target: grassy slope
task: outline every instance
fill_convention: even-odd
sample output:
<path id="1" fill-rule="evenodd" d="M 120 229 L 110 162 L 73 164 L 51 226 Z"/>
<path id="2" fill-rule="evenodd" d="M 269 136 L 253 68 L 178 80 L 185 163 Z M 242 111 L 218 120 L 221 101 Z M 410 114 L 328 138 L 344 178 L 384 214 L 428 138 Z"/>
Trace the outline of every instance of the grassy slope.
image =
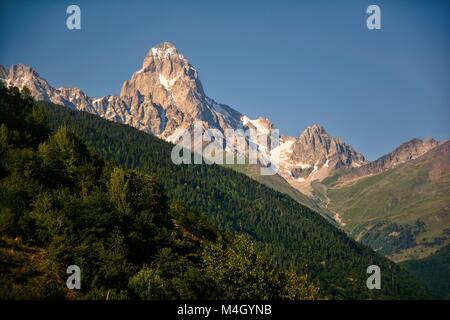
<path id="1" fill-rule="evenodd" d="M 376 175 L 363 178 L 349 182 L 342 183 L 335 179 L 331 178 L 323 182 L 328 186 L 327 195 L 331 200 L 330 209 L 340 213 L 346 224 L 345 228 L 357 238 L 361 230 L 370 228 L 376 223 L 382 222 L 395 223 L 412 226 L 419 220 L 425 222 L 426 228 L 416 236 L 416 242 L 424 244 L 432 242 L 437 238 L 446 236 L 444 231 L 450 227 L 450 172 L 446 171 L 440 173 L 438 179 L 434 179 L 431 172 L 436 165 L 431 156 L 420 158 L 416 160 L 402 165 L 392 170 Z M 449 240 L 445 240 L 436 246 L 432 245 L 418 247 L 414 250 L 409 249 L 404 252 L 393 255 L 394 259 L 401 260 L 406 258 L 427 256 Z"/>
<path id="2" fill-rule="evenodd" d="M 3 237 L 0 240 L 0 298 L 5 300 L 14 299 L 60 299 L 64 298 L 73 299 L 76 297 L 76 291 L 65 289 L 60 289 L 66 287 L 63 279 L 58 278 L 57 274 L 50 263 L 46 251 L 41 248 L 30 247 L 22 243 L 21 239 L 14 239 Z M 55 283 L 60 284 L 55 287 Z"/>
<path id="3" fill-rule="evenodd" d="M 50 105 L 46 107 L 51 126 L 56 127 L 65 122 L 103 157 L 116 161 L 128 167 L 136 167 L 158 176 L 165 186 L 171 199 L 178 200 L 195 209 L 210 216 L 221 228 L 244 232 L 256 239 L 259 247 L 263 252 L 271 256 L 276 263 L 287 268 L 294 267 L 299 271 L 309 273 L 314 279 L 320 279 L 320 286 L 327 295 L 340 298 L 419 297 L 424 295 L 424 291 L 409 275 L 401 271 L 399 267 L 365 247 L 354 242 L 342 232 L 325 221 L 321 216 L 296 202 L 292 198 L 266 187 L 243 175 L 219 166 L 195 165 L 174 165 L 170 160 L 171 145 L 128 126 L 110 122 L 85 112 L 75 112 L 59 106 Z M 372 264 L 376 264 L 386 271 L 381 274 L 387 284 L 378 292 L 367 290 L 365 283 L 367 278 L 366 267 Z"/>

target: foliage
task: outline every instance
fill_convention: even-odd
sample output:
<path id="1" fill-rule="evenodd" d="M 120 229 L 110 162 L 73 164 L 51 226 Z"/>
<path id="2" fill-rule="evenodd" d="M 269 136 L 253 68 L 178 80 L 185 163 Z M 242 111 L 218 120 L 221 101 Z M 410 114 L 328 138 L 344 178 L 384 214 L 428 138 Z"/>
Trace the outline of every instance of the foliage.
<path id="1" fill-rule="evenodd" d="M 401 263 L 402 266 L 412 274 L 424 282 L 432 291 L 436 298 L 441 299 L 450 299 L 450 245 L 446 245 L 432 255 L 420 260 L 409 260 Z"/>
<path id="2" fill-rule="evenodd" d="M 48 122 L 53 129 L 59 128 L 64 123 L 104 158 L 115 162 L 127 168 L 139 169 L 146 173 L 155 175 L 166 190 L 170 203 L 179 202 L 208 217 L 222 230 L 247 234 L 256 242 L 256 251 L 269 257 L 274 264 L 286 270 L 293 270 L 320 284 L 321 291 L 331 298 L 360 299 L 393 298 L 420 298 L 426 296 L 426 290 L 404 271 L 396 265 L 370 249 L 351 240 L 345 233 L 328 223 L 324 218 L 285 195 L 256 182 L 244 175 L 217 165 L 174 165 L 170 159 L 172 145 L 143 132 L 125 125 L 111 122 L 88 113 L 70 110 L 64 107 L 48 104 L 42 104 L 48 115 Z M 381 290 L 368 290 L 366 286 L 367 267 L 374 264 L 380 266 L 384 285 Z"/>
<path id="3" fill-rule="evenodd" d="M 311 282 L 292 282 L 292 276 L 276 267 L 266 258 L 256 252 L 253 241 L 247 236 L 220 231 L 211 220 L 178 202 L 170 203 L 165 189 L 156 176 L 131 169 L 124 169 L 101 158 L 64 124 L 53 132 L 47 128 L 44 113 L 25 92 L 0 87 L 0 161 L 1 165 L 0 192 L 0 299 L 52 299 L 67 298 L 90 299 L 188 299 L 299 298 L 321 298 L 319 294 L 312 296 L 295 294 L 311 288 L 318 290 Z M 67 289 L 65 283 L 67 266 L 77 264 L 81 270 L 81 290 L 74 292 Z"/>

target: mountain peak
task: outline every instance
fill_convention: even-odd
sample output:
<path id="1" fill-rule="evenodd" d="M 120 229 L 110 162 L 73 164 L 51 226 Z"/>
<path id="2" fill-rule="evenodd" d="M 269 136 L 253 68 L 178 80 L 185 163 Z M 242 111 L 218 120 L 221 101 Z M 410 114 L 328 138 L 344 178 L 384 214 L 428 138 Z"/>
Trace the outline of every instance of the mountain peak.
<path id="1" fill-rule="evenodd" d="M 321 125 L 317 124 L 313 124 L 305 128 L 297 139 L 294 139 L 289 149 L 289 152 L 285 153 L 286 161 L 284 165 L 284 170 L 281 174 L 291 185 L 305 193 L 309 194 L 312 192 L 311 183 L 316 180 L 320 181 L 336 172 L 340 168 L 345 168 L 358 167 L 366 163 L 364 156 L 342 141 L 329 135 Z"/>
<path id="2" fill-rule="evenodd" d="M 38 73 L 31 67 L 27 65 L 23 64 L 14 64 L 16 65 L 12 65 L 9 70 L 5 70 L 11 72 L 14 74 L 19 74 L 28 75 L 36 77 L 40 77 Z"/>
<path id="3" fill-rule="evenodd" d="M 203 121 L 207 127 L 223 129 L 240 125 L 240 114 L 229 107 L 218 103 L 206 96 L 196 70 L 171 42 L 162 42 L 151 48 L 145 57 L 142 68 L 132 74 L 131 78 L 123 83 L 121 91 L 120 98 L 130 102 L 132 113 L 140 114 L 149 113 L 148 119 L 160 119 L 159 124 L 151 123 L 145 124 L 146 127 L 152 127 L 151 131 L 161 137 L 169 139 L 178 127 L 186 127 L 198 120 Z"/>
<path id="4" fill-rule="evenodd" d="M 163 42 L 156 45 L 150 49 L 144 59 L 143 64 L 141 69 L 133 73 L 132 78 L 124 83 L 121 92 L 121 96 L 134 96 L 138 90 L 141 95 L 150 95 L 157 99 L 156 103 L 163 105 L 167 105 L 176 100 L 179 102 L 191 98 L 197 94 L 203 97 L 204 95 L 203 89 L 199 80 L 197 70 L 190 65 L 188 61 L 183 55 L 179 53 L 175 46 L 169 42 Z M 184 96 L 177 96 L 179 94 Z"/>
<path id="5" fill-rule="evenodd" d="M 44 100 L 51 101 L 51 96 L 52 98 L 56 90 L 47 83 L 45 79 L 41 78 L 35 70 L 29 66 L 22 64 L 16 64 L 7 69 L 0 70 L 0 81 L 6 84 L 6 86 L 13 85 L 21 89 L 24 87 L 26 87 L 30 90 L 33 97 L 38 100 Z M 60 101 L 58 98 L 57 101 L 53 101 L 51 102 L 59 103 Z"/>
<path id="6" fill-rule="evenodd" d="M 188 62 L 182 54 L 180 54 L 175 45 L 169 42 L 162 42 L 149 49 L 147 54 L 144 60 L 144 67 L 150 64 L 154 59 L 161 60 L 177 60 L 183 62 L 184 64 L 188 64 Z"/>
<path id="7" fill-rule="evenodd" d="M 305 128 L 301 134 L 301 135 L 308 134 L 327 134 L 327 133 L 324 128 L 324 127 L 318 124 L 313 124 Z"/>
<path id="8" fill-rule="evenodd" d="M 153 48 L 162 50 L 175 49 L 176 51 L 176 46 L 172 43 L 167 41 L 164 41 L 154 46 Z"/>

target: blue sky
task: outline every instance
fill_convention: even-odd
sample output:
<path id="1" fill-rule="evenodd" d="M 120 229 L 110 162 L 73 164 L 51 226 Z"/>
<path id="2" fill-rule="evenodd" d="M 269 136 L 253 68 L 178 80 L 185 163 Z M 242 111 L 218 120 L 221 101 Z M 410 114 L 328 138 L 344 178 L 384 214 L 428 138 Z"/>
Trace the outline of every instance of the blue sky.
<path id="1" fill-rule="evenodd" d="M 440 139 L 450 139 L 450 1 L 378 0 L 332 1 L 319 0 L 313 1 L 134 1 L 11 1 L 0 4 L 0 64 L 7 66 L 22 62 L 33 67 L 54 86 L 78 86 L 91 96 L 118 94 L 123 81 L 139 68 L 148 49 L 161 41 L 173 42 L 198 70 L 206 93 L 217 101 L 231 106 L 250 117 L 267 116 L 283 134 L 298 135 L 308 124 L 321 123 L 329 133 L 342 139 L 352 145 L 369 159 L 375 159 L 411 138 L 425 138 L 430 136 Z M 70 31 L 66 28 L 66 7 L 74 3 L 81 7 L 82 30 Z M 382 30 L 371 31 L 366 28 L 366 7 L 374 3 L 381 7 Z"/>

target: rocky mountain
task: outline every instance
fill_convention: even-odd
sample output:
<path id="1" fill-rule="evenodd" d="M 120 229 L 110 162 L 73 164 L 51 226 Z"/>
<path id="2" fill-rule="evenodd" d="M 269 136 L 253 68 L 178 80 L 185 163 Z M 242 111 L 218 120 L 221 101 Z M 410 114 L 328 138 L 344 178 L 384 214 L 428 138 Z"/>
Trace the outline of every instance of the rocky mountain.
<path id="1" fill-rule="evenodd" d="M 137 100 L 135 109 L 130 111 L 130 117 L 136 118 L 139 113 L 147 113 L 152 114 L 145 121 L 145 131 L 150 132 L 160 137 L 168 140 L 177 128 L 185 128 L 189 126 L 195 121 L 201 121 L 205 128 L 216 128 L 222 131 L 229 127 L 234 128 L 242 126 L 240 113 L 225 105 L 217 103 L 206 95 L 199 79 L 197 70 L 189 64 L 188 60 L 180 54 L 172 43 L 164 42 L 155 47 L 151 48 L 145 58 L 141 69 L 133 73 L 130 80 L 125 81 L 121 89 L 120 98 L 125 99 Z"/>
<path id="2" fill-rule="evenodd" d="M 163 42 L 149 50 L 144 59 L 142 68 L 133 73 L 130 79 L 124 82 L 119 96 L 108 96 L 97 98 L 91 98 L 78 88 L 54 88 L 34 70 L 25 65 L 15 65 L 7 69 L 0 67 L 0 79 L 7 85 L 12 85 L 22 88 L 27 86 L 34 98 L 64 105 L 69 108 L 90 112 L 112 121 L 127 124 L 171 142 L 176 142 L 178 130 L 192 127 L 193 123 L 200 121 L 203 128 L 214 128 L 224 132 L 227 128 L 238 129 L 254 129 L 257 137 L 270 132 L 274 127 L 270 120 L 262 117 L 253 120 L 228 106 L 216 102 L 206 95 L 196 69 L 192 66 L 184 55 L 180 54 L 175 46 L 168 42 Z M 282 137 L 280 146 L 270 146 L 275 150 L 268 150 L 259 143 L 257 139 L 249 139 L 245 142 L 261 151 L 264 164 L 272 162 L 278 166 L 281 175 L 298 190 L 307 191 L 311 181 L 320 180 L 329 175 L 339 168 L 351 168 L 360 166 L 365 163 L 364 157 L 345 143 L 328 135 L 320 125 L 314 125 L 305 129 L 298 138 L 292 137 Z M 279 162 L 277 156 L 281 156 L 283 160 Z"/>
<path id="3" fill-rule="evenodd" d="M 339 179 L 344 180 L 350 180 L 370 175 L 378 174 L 392 169 L 404 163 L 418 158 L 440 144 L 440 142 L 430 138 L 424 140 L 418 139 L 413 139 L 402 144 L 393 151 L 381 157 L 374 161 L 370 162 L 358 167 L 349 168 L 343 169 Z"/>
<path id="4" fill-rule="evenodd" d="M 131 125 L 143 131 L 150 133 L 167 140 L 171 140 L 171 136 L 177 128 L 185 128 L 189 126 L 195 121 L 201 121 L 205 128 L 216 128 L 222 131 L 230 127 L 236 128 L 242 126 L 240 113 L 225 105 L 217 103 L 205 95 L 202 85 L 198 78 L 198 71 L 190 65 L 188 61 L 171 43 L 164 42 L 150 49 L 145 58 L 141 69 L 133 73 L 130 79 L 124 82 L 119 96 L 109 96 L 98 98 L 88 97 L 82 90 L 75 88 L 53 88 L 35 71 L 26 65 L 15 65 L 7 70 L 2 67 L 0 76 L 7 85 L 14 85 L 20 88 L 25 86 L 29 88 L 34 98 L 64 105 L 71 108 L 90 112 L 110 120 Z"/>
<path id="5" fill-rule="evenodd" d="M 337 169 L 346 168 L 357 168 L 367 163 L 363 155 L 354 150 L 351 146 L 343 142 L 338 138 L 334 138 L 328 134 L 322 126 L 316 124 L 308 127 L 300 134 L 298 138 L 285 136 L 281 138 L 281 142 L 279 148 L 274 150 L 273 153 L 279 153 L 281 159 L 279 173 L 295 188 L 307 194 L 311 192 L 311 183 L 316 180 L 320 181 L 325 178 L 335 173 Z"/>
<path id="6" fill-rule="evenodd" d="M 271 148 L 267 148 L 257 140 L 276 127 L 269 119 L 262 117 L 253 119 L 224 104 L 220 104 L 206 95 L 197 71 L 172 43 L 164 42 L 148 50 L 141 68 L 133 73 L 130 78 L 123 83 L 120 94 L 96 98 L 90 97 L 78 88 L 54 88 L 33 69 L 25 65 L 14 65 L 7 69 L 0 65 L 0 82 L 22 88 L 27 87 L 35 99 L 63 105 L 68 108 L 86 111 L 115 122 L 126 124 L 170 142 L 176 142 L 179 131 L 186 128 L 191 129 L 195 123 L 200 123 L 204 129 L 213 128 L 223 132 L 227 129 L 255 129 L 256 139 L 244 139 L 245 147 L 257 148 L 264 157 L 263 165 L 271 162 L 278 170 L 279 176 L 263 180 L 254 177 L 259 174 L 259 166 L 243 166 L 234 168 L 281 192 L 291 195 L 294 199 L 325 215 L 329 215 L 356 238 L 374 246 L 384 242 L 383 254 L 398 254 L 398 249 L 408 242 L 394 240 L 400 247 L 389 245 L 390 235 L 403 234 L 393 223 L 410 226 L 418 221 L 434 227 L 433 218 L 448 221 L 447 212 L 449 201 L 441 191 L 448 185 L 447 176 L 439 169 L 427 170 L 436 157 L 442 157 L 442 143 L 431 139 L 423 140 L 415 139 L 403 144 L 392 152 L 372 162 L 366 161 L 363 155 L 341 140 L 328 134 L 322 126 L 314 124 L 304 129 L 299 136 L 281 136 L 278 145 L 268 144 Z M 384 212 L 399 214 L 404 212 L 410 217 L 419 216 L 423 218 L 414 220 L 394 220 L 386 225 L 366 224 L 370 220 L 381 222 L 372 216 L 387 218 Z M 388 239 L 374 241 L 371 237 L 389 231 Z M 425 208 L 415 200 L 430 204 Z M 298 194 L 289 189 L 285 182 L 292 186 Z M 372 233 L 365 233 L 366 228 L 374 228 Z M 226 146 L 236 152 L 236 145 Z M 408 207 L 408 203 L 417 203 L 414 208 Z M 435 164 L 433 168 L 447 168 Z M 400 193 L 399 198 L 388 198 Z M 405 233 L 409 242 L 411 233 Z M 417 194 L 410 191 L 417 187 Z M 408 231 L 417 232 L 405 226 Z M 367 222 L 364 217 L 371 217 Z"/>
<path id="7" fill-rule="evenodd" d="M 8 70 L 7 70 L 2 66 L 0 64 L 0 79 L 5 79 L 8 75 Z"/>

